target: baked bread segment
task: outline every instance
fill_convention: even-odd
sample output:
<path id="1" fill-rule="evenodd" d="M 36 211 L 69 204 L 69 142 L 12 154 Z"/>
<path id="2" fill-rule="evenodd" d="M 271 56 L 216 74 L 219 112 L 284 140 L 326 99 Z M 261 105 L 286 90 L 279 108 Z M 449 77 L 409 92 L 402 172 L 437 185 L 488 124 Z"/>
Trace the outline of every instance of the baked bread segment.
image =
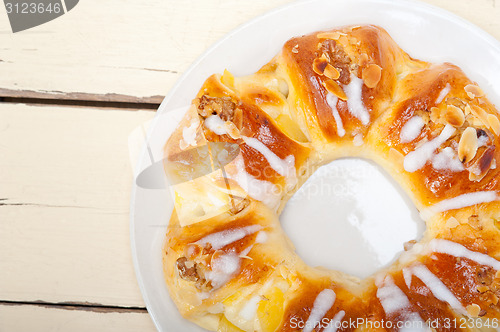
<path id="1" fill-rule="evenodd" d="M 414 59 L 399 48 L 386 31 L 375 25 L 345 27 L 290 39 L 278 55 L 254 74 L 238 78 L 227 72 L 209 77 L 203 85 L 184 118 L 165 146 L 165 170 L 176 179 L 172 186 L 175 208 L 168 227 L 163 255 L 165 278 L 172 297 L 183 316 L 210 330 L 225 331 L 364 331 L 397 330 L 394 326 L 403 323 L 415 330 L 428 330 L 430 322 L 440 321 L 441 325 L 432 327 L 439 331 L 477 330 L 473 325 L 442 324 L 466 318 L 500 318 L 500 268 L 498 172 L 497 165 L 500 128 L 499 114 L 478 86 L 453 64 L 434 64 Z M 370 159 L 384 167 L 408 194 L 426 222 L 427 229 L 421 241 L 406 244 L 404 253 L 390 266 L 363 280 L 339 272 L 308 266 L 294 252 L 294 248 L 280 227 L 279 214 L 289 198 L 318 166 L 339 158 L 353 156 Z"/>
<path id="2" fill-rule="evenodd" d="M 408 55 L 401 50 L 383 29 L 373 26 L 344 27 L 333 31 L 316 33 L 291 39 L 284 45 L 281 60 L 289 77 L 292 93 L 290 103 L 295 104 L 299 117 L 303 118 L 310 130 L 314 130 L 312 135 L 319 141 L 337 141 L 352 140 L 357 135 L 362 138 L 375 120 L 386 110 L 394 95 L 398 77 L 402 73 L 408 70 L 405 62 L 410 60 Z M 415 65 L 426 65 L 415 61 Z"/>

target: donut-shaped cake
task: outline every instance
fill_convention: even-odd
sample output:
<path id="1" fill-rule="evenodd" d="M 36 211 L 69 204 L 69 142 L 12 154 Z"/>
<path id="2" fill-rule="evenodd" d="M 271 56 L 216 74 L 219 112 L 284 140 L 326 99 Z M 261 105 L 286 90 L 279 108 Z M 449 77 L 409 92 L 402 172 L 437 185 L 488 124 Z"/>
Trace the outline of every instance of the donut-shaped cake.
<path id="1" fill-rule="evenodd" d="M 172 298 L 183 316 L 208 330 L 219 331 L 429 331 L 457 331 L 499 326 L 500 311 L 499 176 L 497 165 L 500 128 L 499 114 L 478 85 L 467 78 L 460 68 L 450 63 L 434 64 L 413 59 L 401 49 L 381 27 L 368 25 L 343 27 L 335 30 L 310 34 L 289 40 L 277 56 L 253 75 L 237 78 L 226 72 L 207 79 L 180 124 L 165 146 L 165 168 L 172 181 L 175 208 L 169 223 L 163 253 L 164 274 Z M 279 215 L 288 199 L 317 168 L 338 158 L 354 156 L 373 160 L 387 170 L 408 194 L 426 222 L 426 230 L 419 242 L 405 244 L 404 251 L 393 265 L 363 280 L 343 273 L 308 266 L 295 254 L 293 246 L 280 227 Z"/>

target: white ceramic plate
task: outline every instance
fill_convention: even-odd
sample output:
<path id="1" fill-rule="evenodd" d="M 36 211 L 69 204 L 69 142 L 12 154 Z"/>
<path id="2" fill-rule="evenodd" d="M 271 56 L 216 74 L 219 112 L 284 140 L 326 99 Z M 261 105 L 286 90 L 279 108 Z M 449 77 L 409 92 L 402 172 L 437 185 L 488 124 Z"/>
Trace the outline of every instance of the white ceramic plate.
<path id="1" fill-rule="evenodd" d="M 364 0 L 311 0 L 292 4 L 264 15 L 236 29 L 205 52 L 182 77 L 161 104 L 148 136 L 151 154 L 145 150 L 136 169 L 143 170 L 151 165 L 151 155 L 154 160 L 161 160 L 161 148 L 183 114 L 183 107 L 188 106 L 204 80 L 212 73 L 221 72 L 226 68 L 237 76 L 253 73 L 280 51 L 283 43 L 291 37 L 347 24 L 376 24 L 386 29 L 399 45 L 413 57 L 433 62 L 449 61 L 460 66 L 472 80 L 477 81 L 493 103 L 500 107 L 500 43 L 492 37 L 472 24 L 443 10 L 414 1 Z M 296 245 L 299 253 L 311 264 L 322 264 L 361 276 L 367 275 L 375 269 L 391 261 L 403 242 L 421 234 L 422 228 L 414 209 L 398 188 L 372 165 L 362 161 L 345 160 L 335 163 L 325 171 L 316 173 L 295 196 L 302 199 L 291 199 L 281 218 L 284 228 Z M 167 224 L 172 210 L 172 201 L 167 190 L 144 189 L 136 185 L 134 181 L 131 203 L 131 243 L 137 278 L 149 312 L 160 331 L 203 331 L 196 326 L 183 319 L 170 299 L 162 274 L 161 249 Z M 304 229 L 300 220 L 307 217 L 324 222 L 332 219 L 332 215 L 337 216 L 337 223 L 318 223 L 314 226 L 322 229 L 322 241 L 316 241 L 319 235 Z M 394 227 L 380 227 L 381 220 L 387 225 L 387 218 L 380 206 L 389 209 L 396 227 L 395 234 L 388 234 L 386 230 Z M 331 190 L 327 193 L 318 189 L 318 183 L 338 184 L 342 188 L 358 188 L 353 191 Z M 310 251 L 309 243 L 313 242 L 329 243 L 325 250 Z M 386 204 L 361 204 L 376 196 L 385 198 Z M 352 261 L 371 263 L 369 269 L 358 269 L 362 264 L 350 265 Z M 396 237 L 397 241 L 376 241 L 377 236 L 386 236 L 389 240 Z M 352 256 L 334 255 L 334 252 L 350 252 Z M 346 169 L 357 169 L 345 176 Z M 392 206 L 402 206 L 396 213 Z M 315 188 L 316 197 L 310 192 Z M 319 183 L 318 176 L 324 176 Z M 336 205 L 329 204 L 336 199 Z M 294 202 L 301 201 L 301 206 Z M 398 224 L 403 219 L 407 221 Z"/>

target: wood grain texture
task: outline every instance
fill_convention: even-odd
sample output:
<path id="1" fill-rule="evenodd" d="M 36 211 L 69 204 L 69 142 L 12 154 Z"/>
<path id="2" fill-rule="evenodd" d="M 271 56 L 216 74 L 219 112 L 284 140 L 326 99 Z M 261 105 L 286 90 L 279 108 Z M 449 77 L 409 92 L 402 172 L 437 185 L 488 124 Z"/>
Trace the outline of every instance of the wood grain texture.
<path id="1" fill-rule="evenodd" d="M 142 331 L 154 331 L 155 328 L 151 319 L 147 312 L 109 312 L 105 313 L 85 310 L 71 309 L 58 309 L 32 305 L 0 305 L 0 332 L 22 332 L 45 331 L 57 332 L 62 331 L 80 332 L 99 331 L 133 332 Z"/>
<path id="2" fill-rule="evenodd" d="M 154 116 L 154 112 L 142 111 L 104 111 L 95 109 L 7 104 L 0 104 L 0 232 L 0 300 L 60 302 L 87 302 L 111 305 L 132 306 L 144 306 L 136 281 L 131 258 L 129 234 L 129 203 L 132 178 L 128 148 L 128 136 L 133 129 Z"/>
<path id="3" fill-rule="evenodd" d="M 257 0 L 250 2 L 211 0 L 170 1 L 154 0 L 150 1 L 124 0 L 83 0 L 69 13 L 44 25 L 12 35 L 4 10 L 0 12 L 0 86 L 0 96 L 22 96 L 40 98 L 45 94 L 62 98 L 80 97 L 117 101 L 139 100 L 159 103 L 183 71 L 210 45 L 229 31 L 252 18 L 286 2 L 285 0 Z"/>
<path id="4" fill-rule="evenodd" d="M 131 259 L 129 233 L 129 202 L 132 177 L 127 140 L 130 131 L 153 117 L 154 113 L 140 110 L 134 112 L 84 107 L 33 106 L 0 103 L 0 301 L 97 304 L 95 308 L 70 310 L 54 306 L 0 304 L 0 331 L 154 331 L 153 323 L 146 312 L 118 312 L 111 310 L 98 311 L 100 306 L 143 307 L 144 303 L 138 288 Z M 5 10 L 0 9 L 0 97 L 83 100 L 136 103 L 159 103 L 187 67 L 212 44 L 234 28 L 257 16 L 291 1 L 285 0 L 225 1 L 221 0 L 150 0 L 85 0 L 66 15 L 39 27 L 15 34 L 11 34 Z M 423 0 L 429 3 L 448 10 L 470 21 L 500 40 L 500 0 Z"/>
<path id="5" fill-rule="evenodd" d="M 239 25 L 274 8 L 290 2 L 286 0 L 256 0 L 251 2 L 210 0 L 163 1 L 157 0 L 143 2 L 135 0 L 86 0 L 79 3 L 77 7 L 64 16 L 41 26 L 12 35 L 4 11 L 0 15 L 0 96 L 20 96 L 36 98 L 83 98 L 91 100 L 130 101 L 159 103 L 178 78 L 196 58 L 217 40 Z M 500 0 L 476 0 L 472 2 L 465 0 L 425 0 L 430 3 L 448 10 L 476 24 L 500 40 Z"/>

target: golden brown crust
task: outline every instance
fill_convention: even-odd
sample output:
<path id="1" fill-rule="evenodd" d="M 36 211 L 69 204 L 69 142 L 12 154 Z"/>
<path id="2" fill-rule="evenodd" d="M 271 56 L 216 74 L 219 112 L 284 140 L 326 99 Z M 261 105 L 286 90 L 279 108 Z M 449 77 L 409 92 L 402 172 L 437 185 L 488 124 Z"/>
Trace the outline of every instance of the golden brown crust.
<path id="1" fill-rule="evenodd" d="M 289 40 L 279 55 L 255 74 L 237 79 L 227 72 L 207 79 L 184 120 L 165 146 L 168 159 L 196 167 L 196 161 L 183 151 L 213 142 L 233 143 L 239 147 L 238 156 L 225 167 L 174 188 L 176 209 L 169 224 L 164 252 L 165 277 L 173 299 L 184 316 L 209 329 L 223 331 L 295 331 L 299 322 L 305 324 L 320 311 L 325 322 L 364 319 L 358 330 L 394 330 L 386 325 L 378 328 L 375 322 L 455 322 L 461 317 L 500 318 L 500 261 L 499 227 L 498 168 L 500 123 L 497 111 L 478 86 L 454 65 L 447 63 L 437 65 L 413 59 L 402 51 L 383 28 L 369 25 L 315 33 Z M 280 227 L 278 215 L 286 201 L 320 164 L 345 156 L 360 156 L 374 160 L 387 169 L 408 193 L 427 222 L 427 233 L 419 243 L 409 245 L 405 254 L 392 266 L 362 281 L 339 272 L 309 267 L 297 257 Z M 470 330 L 456 325 L 441 325 L 433 327 L 438 331 Z M 187 143 L 188 126 L 197 130 Z M 357 330 L 348 325 L 339 331 Z"/>

